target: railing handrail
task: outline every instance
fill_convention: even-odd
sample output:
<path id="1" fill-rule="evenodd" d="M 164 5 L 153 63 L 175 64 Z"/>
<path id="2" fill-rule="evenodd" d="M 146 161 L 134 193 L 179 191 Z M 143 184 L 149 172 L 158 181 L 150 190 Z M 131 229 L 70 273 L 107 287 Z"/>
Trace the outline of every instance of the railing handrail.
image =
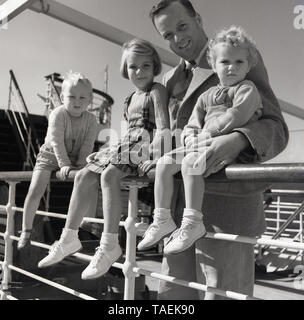
<path id="1" fill-rule="evenodd" d="M 140 178 L 128 177 L 122 180 L 122 186 L 129 186 L 129 212 L 128 217 L 124 224 L 127 234 L 126 252 L 125 263 L 119 266 L 116 262 L 112 266 L 121 268 L 125 276 L 125 290 L 124 299 L 134 299 L 135 285 L 135 273 L 144 274 L 160 279 L 204 291 L 208 291 L 225 296 L 231 293 L 233 298 L 240 299 L 256 299 L 256 298 L 240 294 L 236 292 L 225 291 L 198 283 L 185 281 L 146 270 L 137 267 L 135 260 L 136 236 L 136 228 L 135 223 L 137 216 L 137 194 L 138 188 L 145 186 L 153 177 L 154 173 L 151 171 L 148 177 Z M 304 182 L 304 163 L 297 164 L 237 165 L 230 165 L 219 173 L 208 179 L 214 182 L 240 181 L 261 182 L 271 182 L 280 175 L 280 180 L 284 182 L 290 182 L 293 176 L 297 174 L 297 181 Z M 4 237 L 5 243 L 5 261 L 1 263 L 3 267 L 3 280 L 2 282 L 4 290 L 8 289 L 11 279 L 10 268 L 20 273 L 19 269 L 13 266 L 12 251 L 12 240 L 18 240 L 19 237 L 14 236 L 14 215 L 16 211 L 23 211 L 23 209 L 15 206 L 16 184 L 20 181 L 30 181 L 33 172 L 22 172 L 0 172 L 0 180 L 6 180 L 9 184 L 9 198 L 8 203 L 5 207 L 7 212 L 7 228 L 5 234 L 0 233 L 0 237 Z M 207 233 L 206 238 L 253 244 L 251 245 L 270 246 L 300 250 L 304 250 L 304 244 L 302 240 L 296 241 L 287 241 L 268 239 L 264 239 L 261 237 L 249 237 L 230 234 L 218 233 Z M 77 171 L 72 171 L 69 176 L 69 180 L 73 180 Z M 59 172 L 54 172 L 52 178 L 59 179 Z M 46 244 L 31 243 L 35 245 L 46 247 Z M 82 254 L 76 253 L 75 257 L 80 258 Z M 36 213 L 44 215 L 50 214 L 47 212 Z M 236 172 L 238 167 L 240 172 Z"/>
<path id="2" fill-rule="evenodd" d="M 10 70 L 10 75 L 14 85 L 18 93 L 19 97 L 21 100 L 23 109 L 25 114 L 30 128 L 31 128 L 34 139 L 36 142 L 39 149 L 40 146 L 37 133 L 33 124 L 31 120 L 30 115 L 21 91 L 19 87 L 18 83 L 14 74 L 13 70 Z"/>
<path id="3" fill-rule="evenodd" d="M 276 181 L 284 183 L 297 182 L 304 182 L 304 163 L 284 163 L 280 164 L 233 164 L 207 178 L 207 181 L 214 182 L 257 182 L 270 183 Z M 0 180 L 13 181 L 27 181 L 31 179 L 32 175 L 32 171 L 0 171 Z M 151 170 L 145 177 L 132 177 L 132 181 L 136 180 L 141 181 L 154 181 L 155 170 Z M 72 181 L 74 178 L 77 171 L 75 170 L 71 170 L 67 179 L 67 181 Z M 59 172 L 53 172 L 51 177 L 54 179 L 59 179 Z M 122 180 L 125 181 L 129 179 L 128 176 Z"/>

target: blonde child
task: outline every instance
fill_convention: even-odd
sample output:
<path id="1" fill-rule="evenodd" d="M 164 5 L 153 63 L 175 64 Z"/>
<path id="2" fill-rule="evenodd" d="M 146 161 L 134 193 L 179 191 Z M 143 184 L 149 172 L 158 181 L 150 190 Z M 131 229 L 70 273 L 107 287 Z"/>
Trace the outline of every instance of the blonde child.
<path id="1" fill-rule="evenodd" d="M 41 147 L 37 156 L 29 189 L 25 201 L 21 235 L 17 247 L 20 250 L 29 244 L 35 212 L 38 208 L 41 199 L 50 180 L 51 172 L 60 170 L 59 175 L 61 180 L 65 180 L 68 176 L 70 170 L 82 168 L 86 163 L 86 157 L 92 152 L 97 133 L 97 121 L 95 116 L 86 110 L 89 105 L 92 101 L 92 86 L 90 81 L 80 73 L 74 73 L 70 72 L 66 77 L 62 84 L 61 99 L 63 104 L 52 111 L 49 118 L 49 123 L 44 144 Z"/>
<path id="2" fill-rule="evenodd" d="M 207 147 L 198 147 L 198 144 L 217 136 L 228 134 L 234 130 L 243 126 L 250 121 L 257 121 L 262 113 L 262 101 L 254 83 L 245 79 L 248 72 L 257 62 L 257 51 L 254 43 L 241 27 L 232 26 L 228 29 L 222 30 L 210 41 L 207 56 L 210 65 L 219 78 L 219 84 L 203 93 L 199 98 L 187 125 L 183 130 L 181 142 L 183 146 L 166 155 L 157 162 L 155 184 L 155 203 L 154 220 L 148 229 L 143 239 L 138 245 L 139 250 L 146 249 L 154 245 L 163 238 L 171 233 L 176 227 L 172 217 L 170 208 L 174 182 L 174 174 L 181 170 L 184 184 L 186 207 L 184 211 L 181 227 L 174 232 L 165 244 L 164 253 L 169 254 L 181 252 L 192 246 L 196 240 L 205 235 L 206 231 L 203 221 L 202 207 L 205 188 L 204 174 L 206 167 Z"/>
<path id="3" fill-rule="evenodd" d="M 118 231 L 122 208 L 120 180 L 125 176 L 143 174 L 156 165 L 156 160 L 150 160 L 150 149 L 161 150 L 161 143 L 164 132 L 169 132 L 169 117 L 167 107 L 167 91 L 161 84 L 154 82 L 154 77 L 161 73 L 161 62 L 158 54 L 149 42 L 139 39 L 133 39 L 123 45 L 123 48 L 120 71 L 123 77 L 130 80 L 135 87 L 135 91 L 126 99 L 124 109 L 124 116 L 128 123 L 127 131 L 118 145 L 114 147 L 110 147 L 90 156 L 86 167 L 82 170 L 87 179 L 88 188 L 95 183 L 95 178 L 100 176 L 100 184 L 102 191 L 104 223 L 104 227 L 99 246 L 93 258 L 88 266 L 82 273 L 81 278 L 85 280 L 99 277 L 106 273 L 114 262 L 121 256 L 122 251 L 118 241 Z M 70 202 L 70 208 L 75 208 L 69 212 L 67 222 L 59 241 L 45 258 L 39 262 L 39 267 L 46 267 L 58 262 L 81 248 L 81 244 L 78 238 L 78 228 L 84 213 L 79 208 L 80 204 L 75 207 Z M 76 194 L 82 187 L 77 185 Z M 74 189 L 71 197 L 74 199 Z"/>

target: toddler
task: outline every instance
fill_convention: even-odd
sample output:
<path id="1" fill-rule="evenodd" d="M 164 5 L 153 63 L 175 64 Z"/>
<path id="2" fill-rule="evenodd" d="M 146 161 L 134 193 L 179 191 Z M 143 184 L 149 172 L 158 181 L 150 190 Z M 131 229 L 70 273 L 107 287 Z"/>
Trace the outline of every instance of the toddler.
<path id="1" fill-rule="evenodd" d="M 21 235 L 17 245 L 18 250 L 23 248 L 29 244 L 35 212 L 38 208 L 41 199 L 50 180 L 51 172 L 59 170 L 60 180 L 65 180 L 68 176 L 70 169 L 78 169 L 82 167 L 86 164 L 86 158 L 93 150 L 94 144 L 97 134 L 97 121 L 95 116 L 86 110 L 89 105 L 92 101 L 92 96 L 93 92 L 91 83 L 86 77 L 79 73 L 70 72 L 65 78 L 62 84 L 61 99 L 63 104 L 52 111 L 49 117 L 49 122 L 45 142 L 41 147 L 37 156 L 29 189 L 25 201 Z"/>

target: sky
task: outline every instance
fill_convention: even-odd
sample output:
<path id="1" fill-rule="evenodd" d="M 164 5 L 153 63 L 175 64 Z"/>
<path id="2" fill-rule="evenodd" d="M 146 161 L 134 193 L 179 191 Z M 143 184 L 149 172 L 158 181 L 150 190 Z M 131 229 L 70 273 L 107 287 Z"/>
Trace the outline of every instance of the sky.
<path id="1" fill-rule="evenodd" d="M 124 99 L 133 89 L 132 84 L 127 80 L 122 78 L 119 72 L 121 52 L 121 47 L 106 40 L 100 38 L 41 14 L 27 10 L 8 23 L 8 29 L 0 30 L 1 53 L 0 57 L 0 108 L 6 108 L 8 99 L 9 87 L 9 70 L 13 68 L 28 107 L 31 113 L 44 114 L 45 108 L 42 101 L 37 97 L 37 93 L 44 95 L 46 90 L 45 76 L 54 72 L 65 74 L 68 70 L 80 71 L 87 75 L 91 80 L 95 88 L 103 90 L 104 70 L 106 64 L 108 65 L 109 75 L 108 92 L 115 101 L 112 111 L 112 128 L 120 132 L 123 104 Z M 273 90 L 279 99 L 304 109 L 304 29 L 297 30 L 294 26 L 295 15 L 294 11 L 295 5 L 304 5 L 304 0 L 192 0 L 193 5 L 201 15 L 206 33 L 211 36 L 218 30 L 229 25 L 236 24 L 243 26 L 255 40 L 266 65 Z M 134 35 L 148 40 L 157 45 L 167 49 L 166 45 L 154 29 L 149 17 L 150 7 L 158 1 L 154 0 L 57 0 L 57 1 Z M 301 147 L 301 143 L 304 138 L 304 121 L 284 113 L 291 135 L 291 139 L 287 149 L 283 154 L 284 162 L 304 161 L 304 153 Z M 163 72 L 169 71 L 169 66 L 164 66 Z M 156 80 L 161 81 L 161 75 Z M 0 4 L 6 1 L 0 0 Z"/>

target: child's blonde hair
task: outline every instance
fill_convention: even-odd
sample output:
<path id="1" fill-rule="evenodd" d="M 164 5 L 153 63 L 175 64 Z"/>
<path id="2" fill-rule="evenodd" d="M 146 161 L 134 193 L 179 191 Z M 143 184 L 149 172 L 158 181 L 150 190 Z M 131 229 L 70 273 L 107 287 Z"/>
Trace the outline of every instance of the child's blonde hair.
<path id="1" fill-rule="evenodd" d="M 129 79 L 128 75 L 127 66 L 127 58 L 129 53 L 132 53 L 145 56 L 148 56 L 152 57 L 154 68 L 154 73 L 153 71 L 154 76 L 160 75 L 162 67 L 161 62 L 159 55 L 155 49 L 150 42 L 147 41 L 142 39 L 135 38 L 123 44 L 122 56 L 121 60 L 120 71 L 123 77 L 127 79 Z"/>
<path id="2" fill-rule="evenodd" d="M 207 54 L 207 59 L 209 64 L 213 69 L 216 59 L 216 53 L 214 47 L 219 43 L 224 43 L 230 46 L 236 47 L 243 48 L 248 50 L 248 61 L 251 67 L 255 66 L 258 61 L 258 52 L 254 41 L 246 32 L 242 27 L 238 26 L 232 26 L 222 30 L 217 33 L 214 38 L 209 41 L 209 46 Z"/>
<path id="3" fill-rule="evenodd" d="M 91 93 L 91 97 L 93 94 L 93 89 L 92 84 L 89 79 L 85 77 L 82 73 L 78 72 L 69 71 L 65 76 L 62 85 L 61 89 L 61 93 L 65 93 L 64 92 L 67 88 L 71 86 L 75 86 L 79 83 L 81 83 L 85 85 Z"/>

